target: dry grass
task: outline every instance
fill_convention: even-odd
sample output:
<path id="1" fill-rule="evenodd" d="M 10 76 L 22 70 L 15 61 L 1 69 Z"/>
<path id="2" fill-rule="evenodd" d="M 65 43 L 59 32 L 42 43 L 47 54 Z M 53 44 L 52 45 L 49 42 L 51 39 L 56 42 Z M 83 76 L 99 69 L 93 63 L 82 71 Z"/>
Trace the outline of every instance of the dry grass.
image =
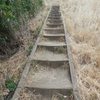
<path id="1" fill-rule="evenodd" d="M 23 69 L 23 64 L 24 66 L 26 58 L 25 51 L 23 49 L 19 49 L 21 50 L 8 60 L 1 63 L 0 64 L 0 96 L 3 95 L 7 95 L 9 92 L 5 86 L 5 80 L 13 78 L 12 79 L 17 83 L 19 78 L 20 78 L 21 73 Z"/>
<path id="2" fill-rule="evenodd" d="M 66 20 L 66 27 L 68 31 L 70 34 L 70 38 L 72 49 L 74 60 L 75 65 L 76 63 L 77 76 L 79 88 L 82 100 L 100 100 L 100 43 L 100 21 L 100 1 L 98 0 L 50 0 L 50 3 L 49 0 L 45 0 L 46 2 L 46 4 L 55 4 L 55 2 L 58 3 L 60 2 L 61 7 L 63 11 L 65 22 Z"/>
<path id="3" fill-rule="evenodd" d="M 68 0 L 65 4 L 65 1 L 63 0 L 62 5 L 64 14 L 66 19 L 66 23 L 68 31 L 71 34 L 70 37 L 72 47 L 73 55 L 75 61 L 77 73 L 78 80 L 80 92 L 82 100 L 99 100 L 100 98 L 100 50 L 99 52 L 100 46 L 99 47 L 100 39 L 100 33 L 99 35 L 100 29 L 99 27 L 100 23 L 100 18 L 99 20 L 100 13 L 99 15 L 100 10 L 99 6 L 100 2 L 96 0 L 92 0 L 86 1 L 88 0 L 81 1 L 77 0 L 71 1 L 73 0 Z"/>

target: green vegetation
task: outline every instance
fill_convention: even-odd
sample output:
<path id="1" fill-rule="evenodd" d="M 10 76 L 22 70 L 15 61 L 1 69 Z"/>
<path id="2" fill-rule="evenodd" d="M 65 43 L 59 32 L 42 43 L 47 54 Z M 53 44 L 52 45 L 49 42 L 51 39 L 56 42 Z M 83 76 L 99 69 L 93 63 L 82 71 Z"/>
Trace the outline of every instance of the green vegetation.
<path id="1" fill-rule="evenodd" d="M 33 44 L 30 44 L 27 50 L 27 56 L 30 55 L 31 51 L 32 53 Z"/>
<path id="2" fill-rule="evenodd" d="M 15 90 L 17 85 L 16 84 L 13 80 L 6 80 L 5 84 L 7 89 L 9 89 L 9 91 L 14 91 Z"/>
<path id="3" fill-rule="evenodd" d="M 35 14 L 39 9 L 42 5 L 42 0 L 0 0 L 0 28 L 6 28 L 4 27 L 8 28 L 12 25 L 10 24 L 18 24 L 19 20 L 20 22 L 20 17 L 24 17 L 24 18 L 29 15 L 29 16 L 32 15 L 34 16 Z"/>
<path id="4" fill-rule="evenodd" d="M 42 0 L 0 0 L 0 54 L 1 55 L 4 53 L 1 53 L 3 50 L 2 51 L 3 46 L 4 48 L 11 46 L 9 47 L 13 47 L 11 45 L 13 41 L 14 41 L 16 36 L 14 35 L 17 35 L 13 33 L 15 33 L 15 31 L 19 30 L 21 25 L 25 25 L 27 22 L 27 20 L 33 16 L 35 16 L 35 15 L 42 5 Z M 5 50 L 5 53 L 8 49 L 9 51 L 10 49 L 8 47 L 7 50 Z"/>

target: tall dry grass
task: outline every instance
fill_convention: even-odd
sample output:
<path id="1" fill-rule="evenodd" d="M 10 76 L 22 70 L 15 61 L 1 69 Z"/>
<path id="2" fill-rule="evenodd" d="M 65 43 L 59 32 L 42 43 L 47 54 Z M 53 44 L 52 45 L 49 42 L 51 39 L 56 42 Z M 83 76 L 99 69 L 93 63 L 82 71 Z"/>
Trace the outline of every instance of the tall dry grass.
<path id="1" fill-rule="evenodd" d="M 56 4 L 54 3 L 60 4 L 64 15 L 64 18 L 66 22 L 66 27 L 68 31 L 70 34 L 70 38 L 74 62 L 76 66 L 77 75 L 79 90 L 80 90 L 81 98 L 83 100 L 100 100 L 100 1 L 98 0 L 45 0 L 45 2 L 47 5 Z"/>

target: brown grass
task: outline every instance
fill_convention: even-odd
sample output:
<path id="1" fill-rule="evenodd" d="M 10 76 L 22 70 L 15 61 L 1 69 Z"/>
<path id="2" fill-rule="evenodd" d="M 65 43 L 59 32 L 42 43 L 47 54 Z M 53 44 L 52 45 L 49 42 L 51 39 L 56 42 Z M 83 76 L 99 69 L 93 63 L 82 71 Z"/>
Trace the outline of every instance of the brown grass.
<path id="1" fill-rule="evenodd" d="M 100 37 L 99 39 L 100 33 L 99 35 L 100 30 L 99 26 L 100 24 L 98 16 L 100 15 L 99 13 L 100 9 L 99 7 L 98 9 L 98 2 L 100 5 L 100 2 L 96 0 L 91 0 L 85 1 L 87 0 L 81 1 L 77 0 L 71 1 L 73 0 L 68 0 L 65 4 L 64 0 L 61 1 L 63 1 L 62 4 L 64 6 L 62 6 L 66 22 L 67 28 L 69 32 L 71 37 L 70 38 L 72 46 L 73 56 L 75 61 L 74 61 L 76 65 L 77 75 L 80 92 L 82 100 L 99 100 L 100 98 L 100 50 L 99 52 L 100 48 L 99 44 L 100 42 Z"/>

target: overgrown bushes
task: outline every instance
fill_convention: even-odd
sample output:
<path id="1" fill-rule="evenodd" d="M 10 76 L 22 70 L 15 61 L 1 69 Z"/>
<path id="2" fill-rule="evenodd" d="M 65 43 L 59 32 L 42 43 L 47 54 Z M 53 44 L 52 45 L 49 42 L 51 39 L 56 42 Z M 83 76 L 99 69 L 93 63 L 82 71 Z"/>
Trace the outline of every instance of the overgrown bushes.
<path id="1" fill-rule="evenodd" d="M 9 28 L 9 25 L 13 23 L 16 25 L 17 25 L 19 21 L 21 16 L 26 17 L 27 14 L 28 18 L 31 14 L 32 15 L 34 16 L 35 14 L 42 5 L 42 0 L 0 0 L 0 28 Z"/>
<path id="2" fill-rule="evenodd" d="M 20 26 L 21 25 L 23 25 L 21 24 L 28 21 L 26 20 L 33 16 L 35 16 L 36 12 L 39 10 L 42 5 L 42 0 L 0 0 L 0 48 L 3 48 L 1 46 L 1 45 L 5 46 L 3 45 L 9 42 L 7 41 L 11 42 L 11 39 L 15 37 L 15 30 L 19 30 Z M 0 49 L 0 53 L 2 50 Z"/>

